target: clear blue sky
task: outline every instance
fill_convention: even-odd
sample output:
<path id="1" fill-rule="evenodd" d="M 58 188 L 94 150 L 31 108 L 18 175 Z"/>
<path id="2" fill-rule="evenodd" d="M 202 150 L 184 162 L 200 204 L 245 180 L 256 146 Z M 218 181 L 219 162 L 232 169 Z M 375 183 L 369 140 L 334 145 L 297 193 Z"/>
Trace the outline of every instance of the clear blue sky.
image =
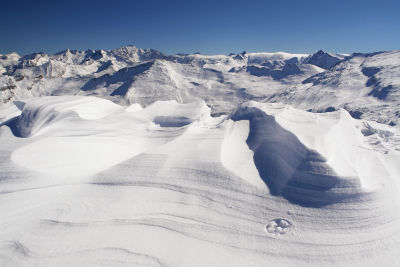
<path id="1" fill-rule="evenodd" d="M 361 1 L 351 0 L 297 0 L 255 1 L 251 0 L 235 1 L 201 0 L 195 1 L 163 1 L 151 0 L 133 1 L 111 0 L 81 1 L 2 0 L 0 7 L 0 53 L 8 53 L 14 51 L 23 54 L 42 51 L 53 54 L 66 48 L 83 50 L 88 49 L 111 49 L 131 44 L 144 48 L 155 48 L 167 54 L 197 52 L 209 54 L 249 51 L 279 51 L 312 53 L 319 49 L 334 52 L 367 52 L 400 49 L 400 0 Z"/>

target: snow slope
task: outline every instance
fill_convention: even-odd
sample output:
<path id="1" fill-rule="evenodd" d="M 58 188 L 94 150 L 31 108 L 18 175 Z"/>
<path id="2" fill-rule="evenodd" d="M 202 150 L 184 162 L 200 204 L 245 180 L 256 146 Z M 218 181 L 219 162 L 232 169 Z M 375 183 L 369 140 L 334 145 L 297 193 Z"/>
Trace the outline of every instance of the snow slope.
<path id="1" fill-rule="evenodd" d="M 136 104 L 126 107 L 95 97 L 73 96 L 50 96 L 17 101 L 15 106 L 22 110 L 0 127 L 0 261 L 2 266 L 263 266 L 398 266 L 400 245 L 400 134 L 398 128 L 362 119 L 353 119 L 345 109 L 326 113 L 311 113 L 283 104 L 251 101 L 240 104 L 227 115 L 211 117 L 211 109 L 201 100 L 183 104 L 173 101 L 157 101 L 143 108 Z"/>

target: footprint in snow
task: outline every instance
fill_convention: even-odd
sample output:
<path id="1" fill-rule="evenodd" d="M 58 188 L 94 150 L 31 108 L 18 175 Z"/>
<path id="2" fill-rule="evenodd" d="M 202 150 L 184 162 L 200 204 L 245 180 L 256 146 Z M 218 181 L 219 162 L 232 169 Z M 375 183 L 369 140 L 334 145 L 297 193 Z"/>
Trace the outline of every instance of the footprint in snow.
<path id="1" fill-rule="evenodd" d="M 266 226 L 266 230 L 268 234 L 277 235 L 282 235 L 287 233 L 291 230 L 292 226 L 292 223 L 289 221 L 285 219 L 273 219 L 275 220 L 271 220 Z"/>

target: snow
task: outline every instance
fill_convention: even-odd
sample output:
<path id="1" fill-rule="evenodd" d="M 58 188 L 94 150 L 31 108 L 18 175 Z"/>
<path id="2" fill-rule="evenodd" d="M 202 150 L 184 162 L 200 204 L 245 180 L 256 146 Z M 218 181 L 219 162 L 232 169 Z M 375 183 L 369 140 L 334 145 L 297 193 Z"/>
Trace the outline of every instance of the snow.
<path id="1" fill-rule="evenodd" d="M 72 264 L 95 266 L 99 264 L 153 266 L 265 266 L 266 262 L 279 266 L 295 266 L 299 264 L 310 266 L 374 266 L 378 264 L 393 265 L 397 262 L 400 234 L 399 168 L 400 152 L 394 148 L 399 145 L 399 133 L 392 127 L 353 118 L 344 110 L 327 113 L 312 113 L 295 109 L 287 105 L 255 102 L 244 103 L 228 116 L 210 117 L 211 110 L 202 100 L 182 105 L 175 101 L 158 101 L 144 108 L 137 105 L 125 108 L 99 98 L 66 96 L 28 99 L 17 103 L 23 113 L 17 123 L 2 125 L 0 138 L 1 164 L 1 260 L 5 266 L 68 266 Z M 376 134 L 386 135 L 385 148 L 389 153 L 382 153 L 369 140 Z M 20 137 L 13 137 L 18 125 L 20 132 L 31 133 Z"/>
<path id="2" fill-rule="evenodd" d="M 158 51 L 128 46 L 113 50 L 94 50 L 80 51 L 66 50 L 54 55 L 40 53 L 19 57 L 18 55 L 8 56 L 6 60 L 0 60 L 0 66 L 7 71 L 0 76 L 0 105 L 11 105 L 14 100 L 46 95 L 85 95 L 101 97 L 123 105 L 138 104 L 146 106 L 158 100 L 174 100 L 184 103 L 189 103 L 196 99 L 203 99 L 212 109 L 213 114 L 229 114 L 241 103 L 251 100 L 285 103 L 304 110 L 320 111 L 346 109 L 353 116 L 392 125 L 399 124 L 398 80 L 397 73 L 400 51 L 393 51 L 365 54 L 357 53 L 345 55 L 319 51 L 311 55 L 280 52 L 270 53 L 265 52 L 222 55 L 181 54 L 168 56 Z M 367 71 L 373 69 L 379 71 L 375 73 Z"/>
<path id="3" fill-rule="evenodd" d="M 248 121 L 237 121 L 239 122 L 227 121 L 227 135 L 224 141 L 221 145 L 221 161 L 225 168 L 231 171 L 241 178 L 254 185 L 261 189 L 265 189 L 265 185 L 260 177 L 256 167 L 253 160 L 254 153 L 250 150 L 246 144 L 246 140 L 248 136 L 249 129 L 249 125 Z"/>
<path id="4" fill-rule="evenodd" d="M 289 107 L 276 105 L 271 109 L 270 107 L 260 106 L 267 114 L 274 114 L 278 123 L 295 134 L 303 144 L 309 148 L 319 152 L 326 159 L 328 164 L 333 168 L 338 175 L 346 177 L 359 177 L 362 188 L 371 190 L 384 184 L 391 180 L 396 181 L 396 176 L 390 177 L 390 172 L 387 171 L 384 163 L 386 154 L 380 155 L 375 152 L 371 145 L 367 144 L 361 131 L 362 123 L 350 116 L 348 112 L 343 109 L 335 112 L 329 113 L 329 117 L 324 114 L 315 114 L 307 112 L 300 112 Z M 396 148 L 392 152 L 397 154 Z M 400 157 L 397 161 L 400 162 Z"/>
<path id="5" fill-rule="evenodd" d="M 7 106 L 0 109 L 0 124 L 2 124 L 10 120 L 11 119 L 16 117 L 20 115 L 21 113 L 20 109 L 18 109 L 16 105 L 10 105 L 12 106 Z"/>
<path id="6" fill-rule="evenodd" d="M 312 55 L 282 53 L 246 53 L 226 55 L 165 55 L 155 50 L 129 46 L 114 50 L 63 51 L 55 55 L 35 54 L 21 57 L 16 54 L 1 56 L 0 103 L 0 266 L 300 266 L 395 266 L 399 265 L 400 237 L 400 144 L 398 81 L 399 51 L 365 54 L 339 55 L 320 51 Z"/>
<path id="7" fill-rule="evenodd" d="M 282 52 L 269 53 L 263 52 L 264 53 L 259 52 L 257 53 L 247 53 L 249 63 L 262 63 L 267 61 L 282 60 L 286 60 L 294 58 L 303 58 L 308 56 L 308 54 L 293 54 Z"/>

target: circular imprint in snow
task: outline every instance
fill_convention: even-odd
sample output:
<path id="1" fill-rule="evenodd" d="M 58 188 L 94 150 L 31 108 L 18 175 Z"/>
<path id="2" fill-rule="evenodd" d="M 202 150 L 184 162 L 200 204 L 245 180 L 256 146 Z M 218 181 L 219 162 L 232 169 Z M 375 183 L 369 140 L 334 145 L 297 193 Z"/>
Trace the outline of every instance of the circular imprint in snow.
<path id="1" fill-rule="evenodd" d="M 266 226 L 266 229 L 267 233 L 275 235 L 280 235 L 288 233 L 291 229 L 292 227 L 292 223 L 289 221 L 285 219 L 273 219 L 275 220 L 271 220 Z"/>

